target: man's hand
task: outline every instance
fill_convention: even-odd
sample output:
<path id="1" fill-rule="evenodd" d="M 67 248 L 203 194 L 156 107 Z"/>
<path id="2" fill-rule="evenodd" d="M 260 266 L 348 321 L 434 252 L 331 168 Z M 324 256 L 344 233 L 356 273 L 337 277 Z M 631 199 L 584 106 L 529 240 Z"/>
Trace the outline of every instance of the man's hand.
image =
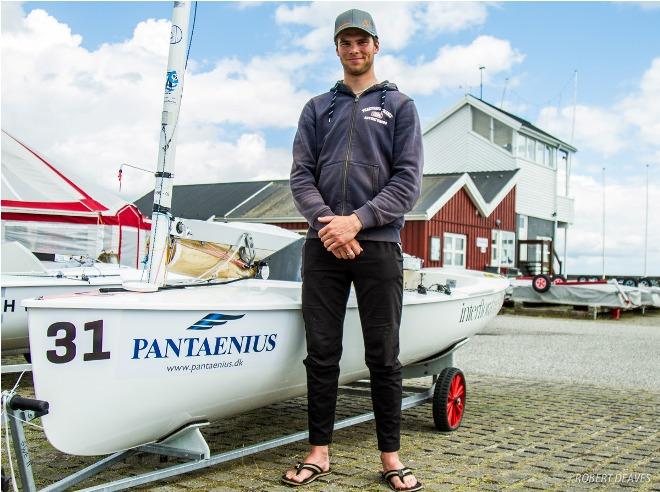
<path id="1" fill-rule="evenodd" d="M 351 260 L 356 259 L 360 255 L 363 250 L 361 246 L 357 240 L 353 239 L 343 246 L 332 251 L 336 258 Z"/>
<path id="2" fill-rule="evenodd" d="M 348 216 L 327 216 L 319 217 L 319 222 L 328 224 L 319 231 L 319 237 L 327 250 L 334 253 L 335 250 L 344 246 L 354 239 L 357 234 L 362 228 L 362 224 L 356 214 Z"/>

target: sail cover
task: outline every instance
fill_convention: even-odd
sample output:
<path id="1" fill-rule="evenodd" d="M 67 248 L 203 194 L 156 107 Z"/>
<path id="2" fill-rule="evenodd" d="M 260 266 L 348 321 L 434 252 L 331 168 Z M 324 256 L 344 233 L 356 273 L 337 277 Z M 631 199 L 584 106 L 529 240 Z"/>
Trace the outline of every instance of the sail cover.
<path id="1" fill-rule="evenodd" d="M 2 241 L 17 241 L 33 252 L 39 253 L 69 255 L 85 255 L 95 258 L 117 258 L 121 264 L 138 267 L 145 254 L 146 238 L 151 225 L 136 207 L 108 191 L 62 171 L 38 153 L 2 129 L 2 170 L 1 179 Z"/>

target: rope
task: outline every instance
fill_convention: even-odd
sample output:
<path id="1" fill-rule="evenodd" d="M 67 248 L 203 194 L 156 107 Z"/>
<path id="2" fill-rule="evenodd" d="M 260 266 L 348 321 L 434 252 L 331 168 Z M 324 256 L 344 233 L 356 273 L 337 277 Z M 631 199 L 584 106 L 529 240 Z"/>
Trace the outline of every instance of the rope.
<path id="1" fill-rule="evenodd" d="M 328 120 L 329 124 L 332 120 L 332 116 L 334 111 L 334 107 L 337 95 L 339 85 L 339 81 L 338 80 L 332 90 L 333 94 L 330 105 L 329 109 Z"/>
<path id="2" fill-rule="evenodd" d="M 198 276 L 198 279 L 202 279 L 206 275 L 210 273 L 212 278 L 220 269 L 224 267 L 236 256 L 239 251 L 238 245 L 247 237 L 248 233 L 242 233 L 238 240 L 232 247 L 230 251 L 234 250 L 225 261 L 214 266 L 209 269 Z"/>
<path id="3" fill-rule="evenodd" d="M 44 428 L 43 427 L 33 423 L 19 418 L 14 415 L 11 415 L 11 417 L 20 422 L 29 426 L 42 430 L 44 430 Z"/>
<path id="4" fill-rule="evenodd" d="M 190 51 L 191 46 L 194 32 L 196 17 L 197 10 L 197 6 L 198 2 L 196 0 L 194 3 L 194 9 L 192 26 L 186 55 L 186 59 L 184 67 L 184 72 L 186 68 L 187 70 L 187 65 L 189 57 Z"/>

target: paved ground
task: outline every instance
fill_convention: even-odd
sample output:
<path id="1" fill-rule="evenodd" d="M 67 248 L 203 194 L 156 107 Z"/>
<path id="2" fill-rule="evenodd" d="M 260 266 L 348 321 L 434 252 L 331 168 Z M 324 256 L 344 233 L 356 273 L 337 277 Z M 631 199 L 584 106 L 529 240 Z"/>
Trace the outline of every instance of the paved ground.
<path id="1" fill-rule="evenodd" d="M 496 317 L 487 328 L 456 353 L 456 365 L 469 371 L 493 375 L 575 383 L 588 383 L 615 388 L 636 388 L 660 391 L 660 310 L 653 310 L 643 316 L 627 313 L 619 320 L 582 320 L 512 315 L 501 315 Z"/>
<path id="2" fill-rule="evenodd" d="M 430 403 L 403 412 L 402 454 L 430 491 L 469 490 L 531 489 L 580 490 L 589 488 L 614 489 L 623 488 L 660 491 L 660 392 L 650 376 L 658 374 L 657 355 L 660 317 L 628 318 L 621 322 L 601 322 L 501 316 L 456 356 L 457 365 L 464 369 L 468 379 L 467 411 L 461 428 L 451 434 L 438 433 L 433 426 Z M 228 464 L 220 465 L 153 485 L 142 490 L 175 491 L 291 491 L 277 482 L 286 467 L 304 456 L 305 444 L 297 443 Z M 379 480 L 372 421 L 337 433 L 332 455 L 334 473 L 308 489 L 322 492 L 387 490 Z M 296 399 L 232 418 L 203 430 L 214 453 L 304 429 L 306 421 L 304 399 Z M 43 486 L 93 461 L 86 458 L 66 456 L 54 450 L 37 430 L 28 429 L 28 438 L 38 485 Z M 155 456 L 134 457 L 100 476 L 100 480 L 115 480 L 131 474 L 146 472 L 163 466 Z M 341 396 L 338 411 L 344 416 L 370 410 L 369 399 Z M 620 370 L 630 376 L 623 384 L 611 380 Z M 3 377 L 2 389 L 13 386 L 15 376 Z M 32 389 L 28 375 L 22 391 L 27 397 Z M 429 386 L 428 378 L 409 382 L 416 386 Z M 6 453 L 3 449 L 3 467 L 6 471 Z M 576 373 L 569 378 L 563 378 L 566 372 Z"/>

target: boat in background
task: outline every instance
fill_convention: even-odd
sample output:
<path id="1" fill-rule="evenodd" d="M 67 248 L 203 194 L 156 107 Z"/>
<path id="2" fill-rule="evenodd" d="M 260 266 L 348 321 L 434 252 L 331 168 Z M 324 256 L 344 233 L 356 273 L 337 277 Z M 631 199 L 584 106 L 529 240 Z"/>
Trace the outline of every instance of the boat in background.
<path id="1" fill-rule="evenodd" d="M 53 295 L 93 290 L 102 287 L 120 287 L 123 281 L 138 280 L 140 272 L 135 269 L 115 264 L 102 263 L 87 259 L 74 260 L 66 263 L 54 262 L 43 262 L 21 244 L 17 242 L 2 243 L 2 272 L 1 279 L 2 301 L 2 315 L 1 344 L 3 353 L 29 353 L 28 326 L 28 318 L 26 310 L 20 305 L 23 300 L 46 295 Z"/>

